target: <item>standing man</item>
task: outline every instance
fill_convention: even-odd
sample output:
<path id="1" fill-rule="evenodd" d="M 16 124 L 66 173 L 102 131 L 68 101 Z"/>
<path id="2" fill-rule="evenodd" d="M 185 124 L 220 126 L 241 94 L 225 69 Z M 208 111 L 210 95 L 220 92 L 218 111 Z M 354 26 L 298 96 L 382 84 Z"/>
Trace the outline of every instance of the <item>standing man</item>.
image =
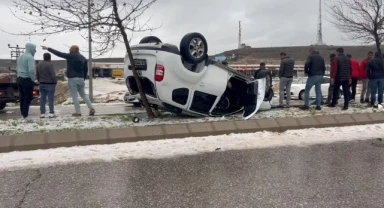
<path id="1" fill-rule="evenodd" d="M 363 84 L 361 92 L 360 101 L 362 103 L 369 103 L 370 92 L 369 81 L 367 73 L 368 69 L 368 64 L 371 59 L 372 61 L 373 56 L 373 52 L 371 51 L 369 51 L 367 55 L 367 58 L 361 62 L 360 66 L 360 70 L 359 77 Z"/>
<path id="2" fill-rule="evenodd" d="M 261 64 L 260 62 L 260 65 L 259 69 L 255 70 L 254 75 L 253 74 L 254 79 L 257 79 L 258 73 L 263 70 L 266 70 L 266 65 L 263 61 Z"/>
<path id="3" fill-rule="evenodd" d="M 330 78 L 330 82 L 328 90 L 328 95 L 326 103 L 329 104 L 332 102 L 333 94 L 334 85 L 333 84 L 331 81 L 331 80 Z M 332 63 L 336 56 L 337 55 L 332 53 L 330 56 L 330 65 L 332 65 Z M 332 74 L 332 68 L 331 66 L 330 74 Z M 339 94 L 338 95 L 339 97 Z"/>
<path id="4" fill-rule="evenodd" d="M 279 71 L 280 84 L 279 89 L 279 95 L 280 93 L 279 100 L 279 107 L 283 107 L 284 93 L 284 89 L 286 89 L 286 90 L 287 97 L 286 102 L 288 108 L 290 104 L 291 95 L 290 88 L 291 90 L 291 85 L 293 80 L 293 76 L 295 61 L 291 58 L 285 53 L 281 51 L 280 55 L 281 61 Z"/>
<path id="5" fill-rule="evenodd" d="M 383 102 L 384 79 L 384 66 L 380 58 L 380 54 L 379 52 L 375 52 L 375 58 L 369 61 L 368 66 L 368 73 L 369 81 L 371 89 L 371 98 L 370 105 L 376 107 L 377 109 L 378 105 L 376 103 L 376 93 L 378 93 L 378 104 L 382 104 Z"/>
<path id="6" fill-rule="evenodd" d="M 308 79 L 306 83 L 305 92 L 305 102 L 304 106 L 301 107 L 301 109 L 305 110 L 309 109 L 309 104 L 310 90 L 311 90 L 313 86 L 315 86 L 316 98 L 316 110 L 321 110 L 322 96 L 321 85 L 323 81 L 323 77 L 326 69 L 325 64 L 324 58 L 319 55 L 319 51 L 318 53 L 314 48 L 310 48 L 309 53 L 310 54 L 305 64 L 305 74 L 308 75 Z"/>
<path id="7" fill-rule="evenodd" d="M 357 60 L 353 59 L 351 55 L 349 54 L 348 53 L 347 57 L 350 58 L 351 64 L 351 82 L 349 91 L 350 95 L 350 102 L 354 103 L 355 101 L 356 90 L 357 84 L 359 77 L 359 64 Z"/>
<path id="8" fill-rule="evenodd" d="M 333 61 L 331 67 L 331 82 L 332 82 L 334 86 L 332 103 L 327 106 L 330 107 L 336 107 L 336 104 L 338 100 L 338 95 L 340 87 L 341 85 L 342 87 L 344 98 L 344 106 L 342 110 L 348 110 L 349 104 L 349 86 L 351 83 L 351 62 L 349 58 L 344 54 L 344 49 L 339 47 L 336 51 L 336 57 Z"/>
<path id="9" fill-rule="evenodd" d="M 54 110 L 54 102 L 55 90 L 57 82 L 56 74 L 54 69 L 54 65 L 51 61 L 51 54 L 45 52 L 43 56 L 44 60 L 37 65 L 36 77 L 39 82 L 40 90 L 40 110 L 41 114 L 40 118 L 45 118 L 46 110 L 46 104 L 47 98 L 48 96 L 49 112 L 49 118 L 53 118 L 56 117 Z"/>
<path id="10" fill-rule="evenodd" d="M 31 122 L 32 120 L 28 118 L 30 105 L 33 98 L 33 92 L 35 77 L 35 72 L 36 68 L 35 63 L 34 56 L 36 52 L 36 45 L 28 42 L 25 46 L 25 51 L 17 60 L 17 82 L 20 95 L 20 110 L 23 117 L 26 122 Z"/>
<path id="11" fill-rule="evenodd" d="M 85 102 L 90 110 L 89 115 L 93 116 L 95 114 L 95 110 L 89 98 L 85 92 L 85 80 L 88 73 L 88 69 L 87 60 L 84 56 L 79 53 L 79 47 L 75 45 L 70 47 L 69 53 L 63 53 L 55 50 L 46 46 L 42 46 L 42 50 L 47 50 L 57 56 L 63 58 L 67 60 L 67 74 L 70 93 L 75 107 L 75 113 L 72 114 L 72 116 L 77 117 L 81 116 L 81 110 L 79 101 L 78 94 L 80 94 L 80 96 Z"/>

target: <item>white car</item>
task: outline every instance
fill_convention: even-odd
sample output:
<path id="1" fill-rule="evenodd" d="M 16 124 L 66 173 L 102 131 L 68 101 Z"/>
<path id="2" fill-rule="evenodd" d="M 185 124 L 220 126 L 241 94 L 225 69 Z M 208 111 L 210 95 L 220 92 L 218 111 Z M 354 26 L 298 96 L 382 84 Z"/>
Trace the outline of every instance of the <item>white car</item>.
<path id="1" fill-rule="evenodd" d="M 291 98 L 297 98 L 300 100 L 304 100 L 305 96 L 305 88 L 308 77 L 300 77 L 292 83 L 291 88 Z M 323 81 L 321 85 L 322 96 L 325 97 L 329 96 L 328 95 L 328 90 L 330 81 L 330 77 L 324 76 L 323 79 Z M 310 94 L 310 98 L 316 98 L 315 87 L 314 85 L 311 89 Z M 342 96 L 343 92 L 342 93 L 342 88 L 340 88 L 339 98 Z M 285 91 L 285 95 L 286 97 L 286 93 Z"/>
<path id="2" fill-rule="evenodd" d="M 134 107 L 141 107 L 142 105 L 140 101 L 135 97 L 134 97 L 128 92 L 127 91 L 124 95 L 124 102 L 126 103 L 133 104 Z"/>
<path id="3" fill-rule="evenodd" d="M 177 46 L 161 42 L 159 38 L 153 36 L 149 36 L 142 39 L 139 44 L 131 47 L 134 60 L 134 64 L 140 78 L 142 88 L 151 106 L 179 114 L 183 114 L 193 116 L 224 116 L 242 112 L 245 119 L 252 117 L 259 110 L 270 110 L 273 96 L 271 73 L 268 71 L 261 72 L 255 80 L 233 69 L 223 65 L 208 58 L 208 46 L 204 37 L 199 33 L 189 33 L 182 38 L 180 45 L 180 51 Z M 138 99 L 141 100 L 135 78 L 133 75 L 131 63 L 127 54 L 125 58 L 124 74 L 129 92 Z"/>

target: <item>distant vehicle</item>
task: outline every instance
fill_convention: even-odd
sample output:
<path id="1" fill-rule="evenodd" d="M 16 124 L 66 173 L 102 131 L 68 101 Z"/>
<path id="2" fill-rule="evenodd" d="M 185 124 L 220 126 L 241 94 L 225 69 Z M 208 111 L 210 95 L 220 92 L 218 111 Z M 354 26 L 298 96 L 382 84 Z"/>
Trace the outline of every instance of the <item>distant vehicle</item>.
<path id="1" fill-rule="evenodd" d="M 291 98 L 296 98 L 300 100 L 304 100 L 305 98 L 305 86 L 308 79 L 308 77 L 301 77 L 292 83 L 291 88 Z M 329 96 L 328 95 L 328 90 L 330 81 L 330 77 L 326 76 L 324 76 L 323 81 L 321 85 L 322 96 L 325 97 Z M 314 85 L 311 89 L 310 94 L 310 98 L 316 98 L 315 87 Z M 343 94 L 342 89 L 341 87 L 340 89 L 339 98 L 341 98 Z M 286 98 L 286 91 L 285 93 L 284 92 Z"/>
<path id="2" fill-rule="evenodd" d="M 128 92 L 126 92 L 124 96 L 124 102 L 127 103 L 132 104 L 136 107 L 140 107 L 142 106 L 140 102 L 137 98 L 133 96 Z"/>
<path id="3" fill-rule="evenodd" d="M 16 103 L 18 102 L 20 97 L 19 94 L 18 87 L 16 82 L 5 82 L 1 81 L 0 84 L 0 110 L 4 110 L 6 106 L 7 103 Z M 33 97 L 34 99 L 39 97 L 39 91 L 38 84 L 35 84 L 35 86 L 33 92 Z"/>
<path id="4" fill-rule="evenodd" d="M 123 69 L 113 69 L 112 72 L 112 78 L 123 78 L 124 74 L 124 73 Z"/>
<path id="5" fill-rule="evenodd" d="M 272 77 L 270 72 L 266 70 L 258 73 L 258 78 L 254 79 L 222 64 L 208 58 L 208 46 L 205 38 L 199 33 L 188 33 L 182 39 L 179 48 L 173 44 L 162 43 L 160 39 L 153 36 L 149 36 L 142 39 L 139 44 L 131 47 L 137 72 L 138 72 L 142 85 L 143 90 L 147 98 L 149 103 L 152 107 L 161 109 L 179 114 L 194 116 L 224 116 L 242 112 L 244 119 L 248 119 L 254 115 L 258 110 L 270 110 L 273 96 L 272 83 Z M 125 58 L 124 74 L 129 92 L 137 99 L 141 100 L 138 90 L 135 78 L 134 78 L 130 61 L 127 54 Z"/>

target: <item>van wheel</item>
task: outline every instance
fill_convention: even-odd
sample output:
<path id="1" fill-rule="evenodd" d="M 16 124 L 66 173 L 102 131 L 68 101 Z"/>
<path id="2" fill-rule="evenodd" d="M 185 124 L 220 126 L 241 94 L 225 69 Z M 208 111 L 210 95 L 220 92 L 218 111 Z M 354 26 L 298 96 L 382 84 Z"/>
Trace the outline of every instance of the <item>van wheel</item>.
<path id="1" fill-rule="evenodd" d="M 140 44 L 150 43 L 154 43 L 159 44 L 157 43 L 162 43 L 162 42 L 158 37 L 154 36 L 146 36 L 148 37 L 144 37 L 139 43 Z"/>
<path id="2" fill-rule="evenodd" d="M 2 103 L 0 103 L 0 110 L 4 110 L 6 106 L 6 103 L 4 102 Z"/>
<path id="3" fill-rule="evenodd" d="M 180 53 L 183 59 L 187 62 L 191 64 L 197 64 L 203 61 L 207 58 L 208 48 L 207 42 L 205 38 L 202 34 L 198 33 L 187 33 L 182 39 L 180 43 Z"/>

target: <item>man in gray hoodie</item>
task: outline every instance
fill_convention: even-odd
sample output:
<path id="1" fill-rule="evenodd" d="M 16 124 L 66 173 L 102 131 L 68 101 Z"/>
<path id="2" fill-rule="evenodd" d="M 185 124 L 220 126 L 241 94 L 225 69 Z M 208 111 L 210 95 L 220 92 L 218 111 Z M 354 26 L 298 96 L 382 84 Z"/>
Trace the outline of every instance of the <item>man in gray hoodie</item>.
<path id="1" fill-rule="evenodd" d="M 289 108 L 289 106 L 291 97 L 291 93 L 290 91 L 293 79 L 293 75 L 295 62 L 292 58 L 290 58 L 286 53 L 282 52 L 280 54 L 281 61 L 279 71 L 280 84 L 279 89 L 279 95 L 280 93 L 279 100 L 279 107 L 283 107 L 284 93 L 284 89 L 286 90 L 287 100 L 286 98 L 286 103 Z"/>
<path id="2" fill-rule="evenodd" d="M 37 66 L 36 76 L 38 81 L 39 81 L 40 91 L 40 110 L 41 114 L 40 118 L 45 118 L 46 108 L 45 104 L 46 105 L 47 98 L 48 96 L 49 110 L 49 118 L 57 117 L 55 116 L 54 107 L 54 101 L 55 89 L 57 82 L 56 74 L 54 69 L 54 65 L 51 61 L 51 55 L 48 53 L 44 53 L 43 58 L 44 56 L 44 61 L 40 62 Z"/>

